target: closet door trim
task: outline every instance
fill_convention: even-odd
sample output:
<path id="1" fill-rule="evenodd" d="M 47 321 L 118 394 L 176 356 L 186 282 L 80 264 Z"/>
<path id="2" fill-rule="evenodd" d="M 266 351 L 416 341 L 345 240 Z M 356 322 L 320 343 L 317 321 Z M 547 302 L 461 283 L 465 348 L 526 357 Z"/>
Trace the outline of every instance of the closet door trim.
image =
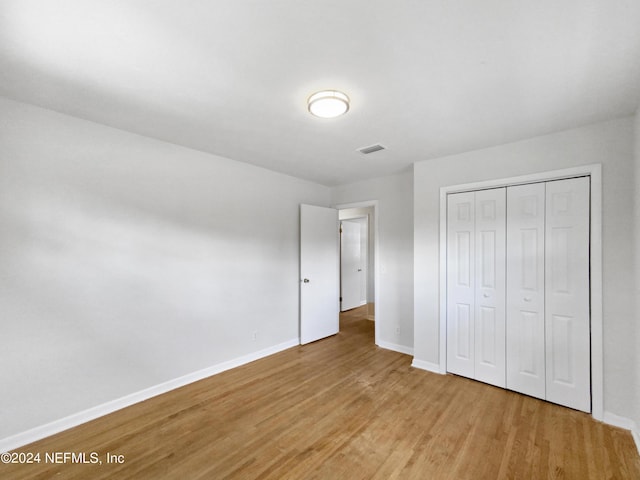
<path id="1" fill-rule="evenodd" d="M 443 374 L 447 371 L 446 357 L 447 307 L 447 274 L 446 270 L 447 260 L 447 194 L 455 193 L 564 179 L 586 176 L 590 177 L 591 182 L 590 203 L 590 266 L 591 360 L 592 416 L 599 421 L 604 421 L 603 396 L 603 352 L 602 277 L 602 164 L 592 164 L 571 168 L 530 174 L 480 182 L 455 185 L 440 188 L 440 231 L 439 280 L 440 294 L 439 363 L 437 371 Z"/>

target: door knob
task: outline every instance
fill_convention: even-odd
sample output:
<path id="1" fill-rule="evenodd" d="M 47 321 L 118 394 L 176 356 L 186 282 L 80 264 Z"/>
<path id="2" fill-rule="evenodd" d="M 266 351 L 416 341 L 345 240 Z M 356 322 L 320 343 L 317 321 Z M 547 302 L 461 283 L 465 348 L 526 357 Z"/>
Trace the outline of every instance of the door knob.
<path id="1" fill-rule="evenodd" d="M 483 295 L 484 298 L 489 298 L 490 295 L 485 293 Z"/>
<path id="2" fill-rule="evenodd" d="M 308 283 L 311 281 L 307 278 L 304 278 L 303 281 L 304 283 Z"/>
<path id="3" fill-rule="evenodd" d="M 531 302 L 532 298 L 528 297 L 525 297 L 524 300 L 526 302 Z"/>
<path id="4" fill-rule="evenodd" d="M 359 272 L 360 272 L 363 270 L 361 269 L 356 270 Z"/>

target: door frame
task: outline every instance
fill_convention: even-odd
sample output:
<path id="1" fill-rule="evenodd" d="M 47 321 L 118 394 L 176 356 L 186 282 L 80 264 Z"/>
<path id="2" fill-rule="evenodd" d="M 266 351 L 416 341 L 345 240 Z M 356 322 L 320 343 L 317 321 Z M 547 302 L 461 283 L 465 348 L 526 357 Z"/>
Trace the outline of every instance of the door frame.
<path id="1" fill-rule="evenodd" d="M 446 374 L 446 354 L 447 272 L 446 268 L 447 236 L 447 194 L 454 193 L 564 179 L 583 176 L 590 176 L 590 284 L 591 336 L 590 340 L 591 350 L 591 377 L 592 415 L 596 420 L 604 421 L 603 367 L 603 321 L 602 298 L 602 167 L 600 163 L 581 166 L 499 179 L 449 186 L 440 188 L 440 236 L 439 259 L 439 284 L 440 296 L 439 373 Z"/>
<path id="2" fill-rule="evenodd" d="M 379 204 L 378 200 L 365 201 L 341 204 L 333 205 L 333 208 L 340 210 L 344 209 L 373 207 L 374 230 L 374 246 L 373 250 L 374 268 L 374 294 L 375 316 L 374 326 L 375 344 L 379 346 L 379 341 L 380 323 L 383 319 L 379 301 L 380 297 L 380 272 L 379 249 L 379 223 L 378 216 Z M 369 223 L 368 236 L 371 231 Z M 371 251 L 367 253 L 371 256 Z"/>

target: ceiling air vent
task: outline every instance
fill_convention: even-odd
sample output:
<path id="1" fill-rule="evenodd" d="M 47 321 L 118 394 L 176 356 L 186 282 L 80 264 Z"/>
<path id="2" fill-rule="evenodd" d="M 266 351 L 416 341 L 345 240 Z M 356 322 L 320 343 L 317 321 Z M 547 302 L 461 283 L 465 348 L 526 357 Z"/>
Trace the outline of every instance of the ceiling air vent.
<path id="1" fill-rule="evenodd" d="M 375 152 L 380 151 L 385 149 L 385 147 L 379 144 L 369 146 L 360 148 L 356 151 L 358 151 L 363 154 L 370 154 Z"/>

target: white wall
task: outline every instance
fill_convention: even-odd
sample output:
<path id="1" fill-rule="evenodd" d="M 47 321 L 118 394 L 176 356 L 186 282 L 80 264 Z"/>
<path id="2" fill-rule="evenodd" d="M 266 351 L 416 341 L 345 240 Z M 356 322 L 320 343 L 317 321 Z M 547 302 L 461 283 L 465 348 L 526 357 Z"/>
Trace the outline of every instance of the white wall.
<path id="1" fill-rule="evenodd" d="M 635 325 L 634 345 L 635 361 L 631 361 L 631 369 L 635 375 L 635 401 L 634 399 L 635 410 L 632 417 L 635 423 L 636 443 L 640 452 L 640 109 L 637 110 L 635 118 L 634 142 L 635 170 L 635 201 L 634 205 L 635 233 Z"/>
<path id="2" fill-rule="evenodd" d="M 624 118 L 501 146 L 438 159 L 420 162 L 414 165 L 415 325 L 415 360 L 437 365 L 439 361 L 439 188 L 445 186 L 509 177 L 594 163 L 603 163 L 603 238 L 604 368 L 605 410 L 630 419 L 635 407 L 633 403 L 634 385 L 629 380 L 629 365 L 637 348 L 633 334 L 637 317 L 634 311 L 633 269 L 632 265 L 633 243 L 633 118 Z"/>
<path id="3" fill-rule="evenodd" d="M 379 345 L 408 353 L 413 351 L 413 194 L 413 180 L 412 172 L 406 173 L 332 188 L 332 205 L 338 205 L 373 200 L 378 200 L 378 256 L 379 282 L 377 286 L 379 294 L 375 309 Z"/>
<path id="4" fill-rule="evenodd" d="M 0 98 L 0 340 L 0 439 L 175 378 L 225 361 L 298 339 L 299 202 L 329 206 L 330 189 L 273 172 Z"/>

